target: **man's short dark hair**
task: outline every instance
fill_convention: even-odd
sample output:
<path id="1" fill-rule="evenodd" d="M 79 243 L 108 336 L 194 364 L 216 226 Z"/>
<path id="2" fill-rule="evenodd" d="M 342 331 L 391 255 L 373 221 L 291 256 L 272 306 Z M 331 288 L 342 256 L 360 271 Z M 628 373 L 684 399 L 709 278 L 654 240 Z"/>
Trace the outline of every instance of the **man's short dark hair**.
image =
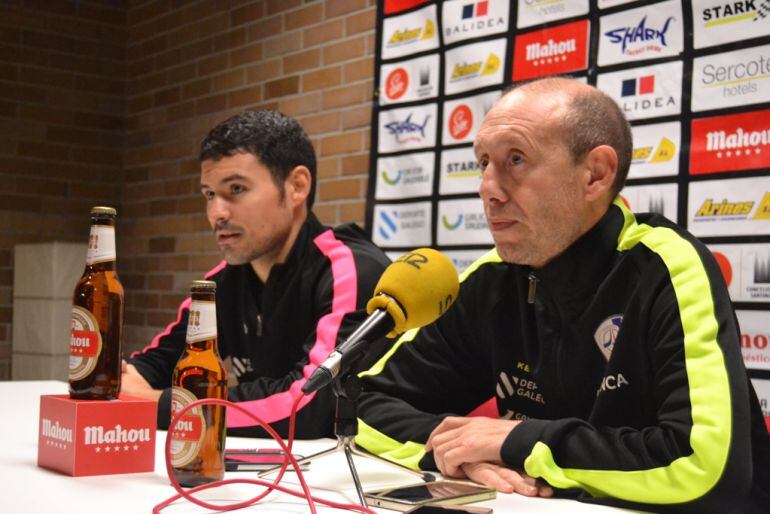
<path id="1" fill-rule="evenodd" d="M 293 118 L 276 111 L 268 110 L 245 111 L 229 118 L 212 129 L 201 144 L 200 161 L 211 160 L 215 161 L 239 153 L 248 153 L 254 155 L 270 172 L 272 179 L 282 192 L 284 183 L 291 171 L 298 166 L 305 166 L 311 173 L 311 186 L 307 201 L 307 209 L 311 208 L 315 198 L 317 167 L 315 154 L 310 139 L 297 121 Z"/>
<path id="2" fill-rule="evenodd" d="M 633 147 L 631 128 L 621 109 L 613 99 L 596 88 L 577 88 L 569 94 L 570 100 L 567 105 L 567 112 L 560 124 L 563 131 L 563 139 L 573 157 L 575 162 L 581 161 L 591 149 L 601 145 L 608 145 L 615 150 L 618 160 L 618 168 L 612 187 L 613 196 L 618 194 L 623 188 L 630 167 Z M 522 88 L 552 92 L 562 89 L 569 77 L 549 77 L 515 85 L 512 89 Z"/>

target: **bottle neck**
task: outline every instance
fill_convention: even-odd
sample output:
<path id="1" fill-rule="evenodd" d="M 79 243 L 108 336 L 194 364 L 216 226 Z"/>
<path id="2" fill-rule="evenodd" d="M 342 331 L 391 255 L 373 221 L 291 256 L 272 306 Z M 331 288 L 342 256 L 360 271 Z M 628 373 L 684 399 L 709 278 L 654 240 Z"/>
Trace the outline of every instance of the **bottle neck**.
<path id="1" fill-rule="evenodd" d="M 190 304 L 186 338 L 187 344 L 198 350 L 208 349 L 209 346 L 216 349 L 217 333 L 216 306 L 212 294 L 210 299 L 201 299 L 199 295 L 193 293 L 191 304 Z"/>
<path id="2" fill-rule="evenodd" d="M 86 265 L 100 271 L 115 270 L 116 253 L 114 220 L 92 220 L 87 254 L 86 259 Z"/>

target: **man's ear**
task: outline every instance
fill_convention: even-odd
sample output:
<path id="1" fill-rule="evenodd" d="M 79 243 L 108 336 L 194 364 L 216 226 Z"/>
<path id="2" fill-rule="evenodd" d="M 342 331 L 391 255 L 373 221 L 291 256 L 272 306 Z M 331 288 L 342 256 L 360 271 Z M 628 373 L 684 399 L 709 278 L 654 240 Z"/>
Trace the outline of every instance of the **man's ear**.
<path id="1" fill-rule="evenodd" d="M 595 201 L 607 196 L 611 196 L 611 192 L 614 181 L 617 174 L 618 161 L 616 152 L 613 148 L 607 145 L 601 145 L 592 149 L 586 156 L 584 162 L 588 172 L 585 187 L 585 196 L 587 201 Z"/>
<path id="2" fill-rule="evenodd" d="M 307 197 L 310 193 L 312 182 L 312 177 L 308 168 L 301 165 L 292 169 L 289 173 L 285 182 L 286 197 L 293 207 L 306 204 Z"/>

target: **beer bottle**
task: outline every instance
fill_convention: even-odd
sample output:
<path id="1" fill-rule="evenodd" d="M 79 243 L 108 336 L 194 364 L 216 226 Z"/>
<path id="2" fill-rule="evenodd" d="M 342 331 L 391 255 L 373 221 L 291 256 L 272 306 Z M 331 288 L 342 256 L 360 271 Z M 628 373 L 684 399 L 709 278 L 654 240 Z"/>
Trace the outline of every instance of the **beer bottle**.
<path id="1" fill-rule="evenodd" d="M 69 368 L 69 390 L 71 398 L 104 400 L 116 398 L 120 390 L 124 304 L 124 290 L 116 272 L 115 224 L 116 210 L 110 207 L 93 207 L 91 211 L 91 225 L 85 270 L 76 286 L 73 297 Z"/>
<path id="2" fill-rule="evenodd" d="M 172 379 L 171 412 L 173 417 L 185 406 L 199 399 L 210 398 L 227 399 L 227 374 L 217 348 L 217 331 L 215 297 L 216 282 L 202 280 L 193 282 L 191 286 L 191 301 L 187 326 L 186 347 L 176 365 Z M 184 416 L 168 434 L 171 439 L 171 459 L 175 477 L 182 486 L 191 487 L 222 479 L 225 471 L 224 458 L 226 428 L 224 406 L 214 405 L 197 406 L 186 412 Z"/>

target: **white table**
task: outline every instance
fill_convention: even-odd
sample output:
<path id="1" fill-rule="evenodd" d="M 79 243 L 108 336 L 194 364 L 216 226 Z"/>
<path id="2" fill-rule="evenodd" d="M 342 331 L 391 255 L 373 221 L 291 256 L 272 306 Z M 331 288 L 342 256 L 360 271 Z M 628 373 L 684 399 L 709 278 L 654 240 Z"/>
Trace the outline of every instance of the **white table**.
<path id="1" fill-rule="evenodd" d="M 153 507 L 175 493 L 166 476 L 163 452 L 167 432 L 157 431 L 155 472 L 75 478 L 37 467 L 39 399 L 40 394 L 66 394 L 67 384 L 54 381 L 21 381 L 17 382 L 0 382 L 0 394 L 4 413 L 0 426 L 0 511 L 7 513 L 30 513 L 85 514 L 101 512 L 112 514 L 135 513 L 150 513 Z M 314 495 L 337 501 L 355 502 L 356 494 L 344 456 L 337 453 L 314 462 L 305 477 Z M 507 513 L 585 513 L 607 514 L 631 511 L 584 504 L 568 500 L 530 498 L 498 493 L 497 499 L 479 504 L 493 508 L 496 514 Z M 413 478 L 401 475 L 398 471 L 368 459 L 357 459 L 356 465 L 365 490 L 415 482 Z M 308 512 L 308 506 L 300 499 L 274 492 L 262 503 L 237 512 L 269 512 L 274 514 Z M 226 486 L 215 491 L 207 491 L 207 498 L 227 500 L 245 499 L 254 496 L 259 489 L 255 486 Z M 307 455 L 334 445 L 334 440 L 295 441 L 295 452 Z M 229 437 L 228 447 L 271 447 L 277 445 L 270 441 Z M 163 512 L 170 514 L 202 513 L 206 510 L 182 500 L 166 508 Z M 282 484 L 297 484 L 296 475 L 287 473 Z M 254 473 L 227 473 L 228 478 L 254 477 Z M 328 513 L 341 511 L 318 505 L 318 512 Z M 378 510 L 387 514 L 394 511 Z"/>

